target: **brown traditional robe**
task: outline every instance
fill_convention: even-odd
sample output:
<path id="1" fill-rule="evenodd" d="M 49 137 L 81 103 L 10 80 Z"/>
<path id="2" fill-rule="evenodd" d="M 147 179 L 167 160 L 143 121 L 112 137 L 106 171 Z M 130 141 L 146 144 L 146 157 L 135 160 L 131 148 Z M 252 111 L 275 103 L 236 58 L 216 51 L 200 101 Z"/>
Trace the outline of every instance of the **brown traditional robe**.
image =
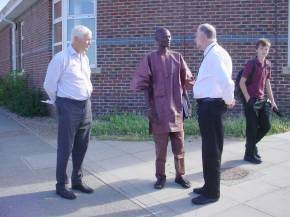
<path id="1" fill-rule="evenodd" d="M 182 100 L 183 90 L 192 88 L 193 82 L 193 76 L 182 56 L 180 53 L 168 50 L 166 54 L 160 55 L 159 50 L 146 55 L 139 65 L 133 77 L 131 84 L 131 89 L 137 91 L 143 90 L 148 91 L 149 97 L 149 105 L 152 109 L 152 117 L 149 121 L 152 128 L 152 133 L 155 134 L 170 132 L 178 132 L 183 131 L 183 119 Z"/>
<path id="2" fill-rule="evenodd" d="M 152 115 L 149 121 L 149 131 L 153 133 L 153 138 L 155 143 L 156 159 L 156 178 L 165 176 L 165 166 L 168 141 L 170 137 L 175 162 L 176 176 L 177 178 L 185 173 L 184 164 L 184 142 L 183 119 L 182 96 L 185 90 L 191 88 L 193 84 L 193 77 L 188 67 L 181 54 L 177 52 L 169 51 L 162 55 L 157 50 L 151 53 L 146 55 L 139 65 L 133 77 L 130 88 L 136 91 L 144 90 L 148 106 L 152 109 Z"/>

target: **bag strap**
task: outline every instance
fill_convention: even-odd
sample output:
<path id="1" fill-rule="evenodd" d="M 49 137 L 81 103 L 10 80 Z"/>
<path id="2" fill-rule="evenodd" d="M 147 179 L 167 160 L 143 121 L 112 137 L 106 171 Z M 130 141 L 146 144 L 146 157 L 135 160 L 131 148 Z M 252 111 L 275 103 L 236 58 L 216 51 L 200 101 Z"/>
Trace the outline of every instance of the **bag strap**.
<path id="1" fill-rule="evenodd" d="M 249 74 L 247 79 L 246 82 L 246 86 L 249 86 L 251 84 L 254 74 L 256 71 L 256 64 L 255 60 L 252 60 L 252 68 L 250 74 Z"/>

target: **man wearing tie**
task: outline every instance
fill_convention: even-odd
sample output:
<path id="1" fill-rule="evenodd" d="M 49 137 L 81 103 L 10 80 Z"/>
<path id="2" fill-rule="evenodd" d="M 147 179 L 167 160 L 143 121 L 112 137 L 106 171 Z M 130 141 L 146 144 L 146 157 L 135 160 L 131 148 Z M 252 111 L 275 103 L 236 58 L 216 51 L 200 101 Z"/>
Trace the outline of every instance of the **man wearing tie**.
<path id="1" fill-rule="evenodd" d="M 57 179 L 56 189 L 56 193 L 62 197 L 68 199 L 75 199 L 76 195 L 65 186 L 68 184 L 68 178 L 66 173 L 67 165 L 70 155 L 72 154 L 73 169 L 71 179 L 72 189 L 78 190 L 85 193 L 93 193 L 92 189 L 82 182 L 82 164 L 88 146 L 92 121 L 91 104 L 90 98 L 92 91 L 92 84 L 90 78 L 91 72 L 88 58 L 85 53 L 90 45 L 92 36 L 92 32 L 87 27 L 79 25 L 74 28 L 72 32 L 72 42 L 70 46 L 57 54 L 53 58 L 49 64 L 44 84 L 44 88 L 48 95 L 52 104 L 56 104 L 58 115 L 58 135 L 56 179 Z"/>
<path id="2" fill-rule="evenodd" d="M 197 28 L 196 39 L 197 48 L 204 51 L 204 55 L 199 69 L 197 79 L 194 85 L 193 90 L 194 97 L 197 101 L 197 110 L 198 120 L 202 141 L 202 158 L 204 183 L 203 187 L 193 189 L 193 192 L 200 195 L 197 197 L 192 199 L 192 203 L 197 204 L 206 204 L 212 202 L 216 202 L 220 196 L 220 174 L 221 158 L 223 147 L 224 131 L 222 118 L 228 107 L 231 108 L 235 105 L 234 94 L 234 83 L 231 77 L 232 75 L 232 63 L 231 58 L 226 50 L 221 47 L 217 42 L 216 37 L 216 30 L 211 24 L 202 24 Z"/>

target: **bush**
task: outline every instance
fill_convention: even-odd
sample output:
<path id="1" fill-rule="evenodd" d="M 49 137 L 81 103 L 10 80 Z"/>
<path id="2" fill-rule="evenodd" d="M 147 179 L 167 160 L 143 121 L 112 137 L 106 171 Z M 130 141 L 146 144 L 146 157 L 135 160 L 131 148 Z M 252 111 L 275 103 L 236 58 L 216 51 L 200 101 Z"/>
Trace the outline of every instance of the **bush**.
<path id="1" fill-rule="evenodd" d="M 30 117 L 35 116 L 44 116 L 48 114 L 47 108 L 45 104 L 40 101 L 43 99 L 43 93 L 39 89 L 37 90 L 30 89 L 27 84 L 27 79 L 22 75 L 16 72 L 16 77 L 13 76 L 13 72 L 9 72 L 5 77 L 0 78 L 0 105 L 3 105 L 11 111 L 16 113 L 22 116 Z"/>

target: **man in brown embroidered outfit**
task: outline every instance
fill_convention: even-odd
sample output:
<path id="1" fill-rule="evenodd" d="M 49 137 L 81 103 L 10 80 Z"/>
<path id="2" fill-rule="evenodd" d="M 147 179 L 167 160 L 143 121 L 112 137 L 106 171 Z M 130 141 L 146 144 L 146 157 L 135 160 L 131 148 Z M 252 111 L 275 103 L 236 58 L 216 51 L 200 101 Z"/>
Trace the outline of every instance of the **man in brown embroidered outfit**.
<path id="1" fill-rule="evenodd" d="M 185 174 L 184 163 L 184 141 L 183 118 L 183 110 L 182 103 L 183 97 L 186 93 L 186 89 L 190 89 L 193 84 L 193 77 L 188 67 L 181 54 L 173 51 L 169 49 L 171 40 L 171 33 L 165 28 L 158 28 L 155 34 L 155 38 L 160 48 L 146 55 L 139 65 L 133 77 L 131 84 L 131 89 L 137 91 L 144 91 L 145 99 L 149 121 L 149 130 L 153 135 L 155 144 L 156 158 L 156 176 L 157 180 L 154 186 L 157 189 L 162 189 L 166 181 L 165 166 L 168 141 L 170 138 L 174 155 L 176 174 L 175 182 L 186 188 L 190 188 L 190 182 L 181 177 Z"/>

